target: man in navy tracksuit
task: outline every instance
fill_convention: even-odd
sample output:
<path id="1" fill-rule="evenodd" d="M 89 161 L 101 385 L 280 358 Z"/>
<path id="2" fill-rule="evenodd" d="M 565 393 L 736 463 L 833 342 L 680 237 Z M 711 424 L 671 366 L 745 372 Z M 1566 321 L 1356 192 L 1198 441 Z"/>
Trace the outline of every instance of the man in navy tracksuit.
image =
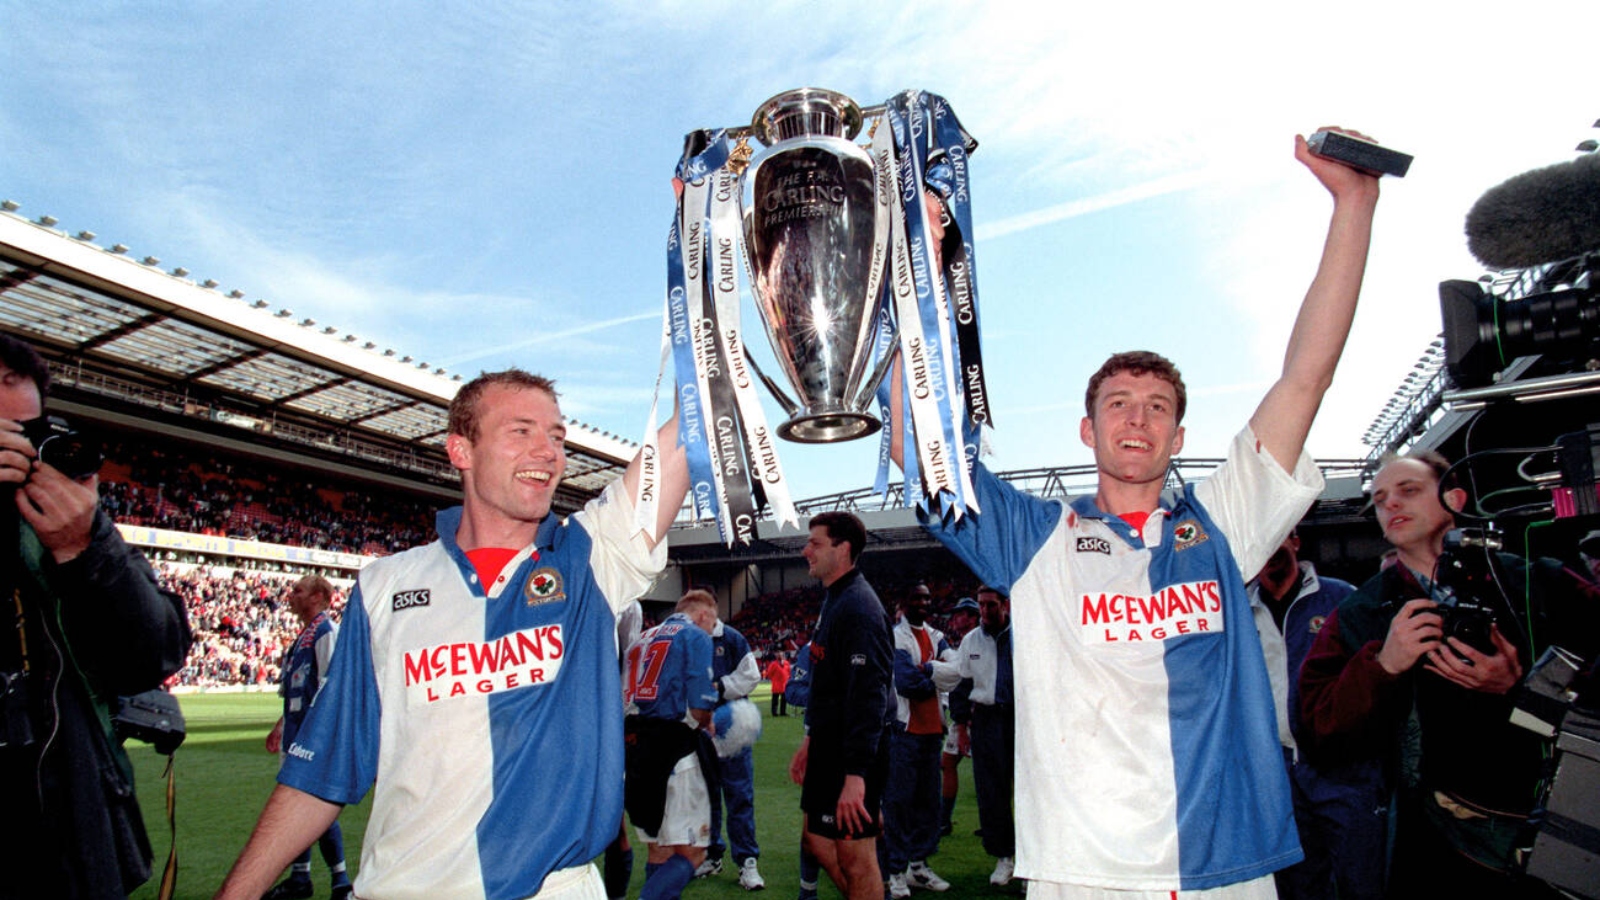
<path id="1" fill-rule="evenodd" d="M 712 842 L 705 861 L 695 873 L 698 878 L 721 872 L 725 847 L 722 836 L 723 810 L 726 805 L 727 834 L 739 872 L 739 884 L 746 890 L 760 890 L 766 886 L 757 868 L 759 849 L 755 833 L 753 765 L 752 747 L 746 747 L 727 757 L 717 757 L 719 787 L 712 787 L 711 818 Z M 745 637 L 719 618 L 712 633 L 713 649 L 713 674 L 719 705 L 748 696 L 761 679 L 759 664 Z"/>
<path id="2" fill-rule="evenodd" d="M 1387 843 L 1390 785 L 1381 760 L 1375 757 L 1330 758 L 1310 752 L 1307 730 L 1299 717 L 1299 671 L 1324 623 L 1354 586 L 1338 579 L 1319 575 L 1310 562 L 1297 560 L 1301 541 L 1293 530 L 1248 587 L 1251 605 L 1272 684 L 1280 739 L 1288 768 L 1296 825 L 1306 859 L 1275 873 L 1279 895 L 1286 900 L 1307 898 L 1359 898 L 1377 898 L 1383 895 Z"/>

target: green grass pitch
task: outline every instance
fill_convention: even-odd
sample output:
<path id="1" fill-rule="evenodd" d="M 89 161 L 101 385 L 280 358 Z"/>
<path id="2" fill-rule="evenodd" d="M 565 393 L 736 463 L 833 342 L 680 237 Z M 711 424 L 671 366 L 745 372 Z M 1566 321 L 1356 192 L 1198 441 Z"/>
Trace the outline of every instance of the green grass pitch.
<path id="1" fill-rule="evenodd" d="M 278 696 L 270 694 L 190 694 L 179 697 L 187 722 L 188 738 L 176 754 L 176 810 L 179 871 L 177 898 L 210 898 L 244 843 L 274 783 L 278 757 L 265 751 L 264 738 L 282 710 Z M 760 868 L 768 887 L 760 896 L 784 900 L 795 897 L 798 887 L 799 788 L 787 779 L 788 761 L 801 740 L 801 720 L 793 709 L 789 718 L 764 718 L 764 733 L 755 751 L 757 837 L 761 847 Z M 956 809 L 954 834 L 945 838 L 931 865 L 953 885 L 946 897 L 1020 896 L 1020 885 L 993 889 L 986 880 L 994 865 L 972 832 L 978 825 L 969 761 L 961 766 L 961 795 Z M 138 794 L 155 854 L 155 877 L 131 896 L 140 900 L 153 900 L 171 842 L 165 809 L 164 758 L 143 743 L 131 742 L 127 747 L 136 767 Z M 719 876 L 693 881 L 683 896 L 707 900 L 750 896 L 737 885 L 737 874 L 730 863 Z M 359 868 L 360 847 L 371 799 L 341 815 L 351 873 Z M 327 872 L 319 856 L 313 854 L 313 874 L 319 898 L 328 896 Z M 634 874 L 628 896 L 636 897 L 643 882 L 643 847 L 636 845 Z M 824 874 L 822 897 L 839 897 Z M 767 713 L 766 685 L 753 697 Z"/>

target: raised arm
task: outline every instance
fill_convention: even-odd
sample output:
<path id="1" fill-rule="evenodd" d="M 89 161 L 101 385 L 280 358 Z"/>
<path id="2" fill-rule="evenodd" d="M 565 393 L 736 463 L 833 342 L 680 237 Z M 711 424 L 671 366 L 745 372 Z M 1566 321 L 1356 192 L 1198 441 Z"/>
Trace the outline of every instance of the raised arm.
<path id="1" fill-rule="evenodd" d="M 1290 338 L 1281 375 L 1252 416 L 1251 427 L 1263 447 L 1287 470 L 1293 470 L 1323 397 L 1330 386 L 1352 322 L 1365 269 L 1374 212 L 1379 193 L 1378 178 L 1311 154 L 1304 137 L 1296 136 L 1295 155 L 1333 196 L 1334 207 L 1319 267 L 1302 304 Z M 1356 131 L 1331 129 L 1362 138 Z"/>
<path id="2" fill-rule="evenodd" d="M 686 450 L 678 440 L 678 415 L 676 411 L 658 431 L 658 440 L 660 473 L 657 518 L 652 546 L 662 540 L 681 509 L 689 484 Z M 628 497 L 635 497 L 643 464 L 642 449 L 628 465 L 623 477 L 623 485 Z"/>

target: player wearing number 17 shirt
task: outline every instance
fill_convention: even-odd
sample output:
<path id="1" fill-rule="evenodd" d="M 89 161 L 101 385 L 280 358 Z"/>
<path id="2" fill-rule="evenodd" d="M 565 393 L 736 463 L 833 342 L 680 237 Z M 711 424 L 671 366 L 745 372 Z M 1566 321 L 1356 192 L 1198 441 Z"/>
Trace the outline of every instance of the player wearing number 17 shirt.
<path id="1" fill-rule="evenodd" d="M 293 856 L 326 829 L 341 807 L 374 792 L 355 892 L 362 898 L 605 899 L 604 885 L 591 863 L 616 833 L 622 813 L 622 723 L 613 711 L 621 690 L 616 654 L 614 613 L 644 592 L 665 563 L 664 535 L 688 483 L 674 416 L 661 431 L 660 511 L 651 533 L 637 529 L 631 499 L 645 461 L 636 456 L 620 479 L 571 518 L 550 514 L 565 463 L 565 424 L 550 380 L 511 370 L 481 376 L 463 387 L 450 406 L 446 452 L 462 476 L 463 506 L 439 514 L 435 543 L 375 562 L 363 571 L 351 596 L 329 676 L 283 764 L 278 785 L 218 897 L 256 899 Z"/>
<path id="2" fill-rule="evenodd" d="M 1320 491 L 1321 477 L 1302 446 L 1330 382 L 1355 313 L 1378 192 L 1377 178 L 1312 155 L 1299 137 L 1295 155 L 1333 196 L 1334 208 L 1319 269 L 1300 309 L 1281 373 L 1213 476 L 1171 495 L 1163 492 L 1170 459 L 1182 449 L 1186 392 L 1175 366 L 1153 352 L 1116 354 L 1090 379 L 1079 437 L 1095 452 L 1097 493 L 1066 503 L 1025 495 L 977 465 L 974 477 L 979 512 L 926 525 L 982 580 L 1012 597 L 1017 750 L 1017 876 L 1029 879 L 1029 899 L 1186 896 L 1274 898 L 1272 871 L 1301 859 L 1278 742 L 1271 691 L 1243 580 L 1255 574 Z"/>
<path id="3" fill-rule="evenodd" d="M 693 877 L 711 842 L 711 801 L 702 764 L 699 731 L 709 725 L 718 694 L 713 679 L 713 629 L 717 621 L 716 600 L 705 590 L 691 590 L 680 599 L 673 615 L 641 636 L 627 652 L 626 805 L 629 817 L 649 849 L 641 900 L 675 900 Z"/>

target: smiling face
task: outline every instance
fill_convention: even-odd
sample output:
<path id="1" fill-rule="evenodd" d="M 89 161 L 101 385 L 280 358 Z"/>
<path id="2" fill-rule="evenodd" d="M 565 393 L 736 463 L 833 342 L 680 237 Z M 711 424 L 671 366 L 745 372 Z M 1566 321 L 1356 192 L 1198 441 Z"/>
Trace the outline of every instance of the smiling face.
<path id="1" fill-rule="evenodd" d="M 496 384 L 487 387 L 477 401 L 476 438 L 452 433 L 446 440 L 451 463 L 462 472 L 465 514 L 495 529 L 526 530 L 535 526 L 548 515 L 566 464 L 565 440 L 566 430 L 556 398 L 544 390 Z"/>
<path id="2" fill-rule="evenodd" d="M 920 626 L 925 622 L 931 607 L 932 598 L 928 588 L 924 585 L 918 585 L 902 602 L 902 610 L 908 622 L 915 626 Z"/>
<path id="3" fill-rule="evenodd" d="M 1085 445 L 1093 449 L 1101 478 L 1132 485 L 1160 484 L 1164 482 L 1170 459 L 1182 449 L 1184 430 L 1177 422 L 1178 394 L 1173 384 L 1156 375 L 1148 373 L 1136 375 L 1123 371 L 1107 377 L 1100 385 L 1094 401 L 1092 416 L 1084 417 L 1080 425 L 1080 436 Z"/>
<path id="4" fill-rule="evenodd" d="M 850 556 L 850 544 L 845 541 L 835 542 L 829 535 L 826 527 L 821 525 L 810 528 L 810 536 L 802 551 L 802 555 L 807 560 L 809 573 L 823 582 L 824 585 L 830 585 L 853 566 Z"/>

